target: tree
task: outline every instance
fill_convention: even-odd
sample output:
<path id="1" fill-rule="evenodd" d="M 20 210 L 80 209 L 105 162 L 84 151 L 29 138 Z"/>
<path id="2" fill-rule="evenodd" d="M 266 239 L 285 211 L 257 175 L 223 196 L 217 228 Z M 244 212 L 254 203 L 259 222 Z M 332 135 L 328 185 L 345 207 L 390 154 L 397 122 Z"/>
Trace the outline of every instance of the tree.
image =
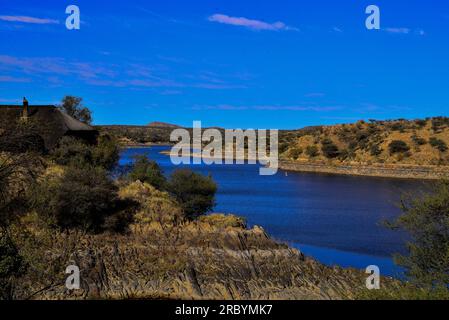
<path id="1" fill-rule="evenodd" d="M 322 142 L 322 147 L 321 149 L 323 153 L 327 158 L 331 159 L 336 158 L 338 157 L 340 153 L 338 147 L 329 139 L 324 139 Z"/>
<path id="2" fill-rule="evenodd" d="M 441 152 L 444 152 L 448 150 L 448 146 L 447 145 L 443 140 L 433 137 L 431 138 L 430 138 L 429 142 L 431 146 L 437 149 Z"/>
<path id="3" fill-rule="evenodd" d="M 147 183 L 159 190 L 164 190 L 166 183 L 166 179 L 159 165 L 154 161 L 149 160 L 146 156 L 137 156 L 133 165 L 132 169 L 128 175 L 128 179 L 135 181 L 139 180 L 144 183 Z"/>
<path id="4" fill-rule="evenodd" d="M 411 239 L 407 245 L 408 251 L 408 255 L 397 255 L 396 262 L 405 268 L 407 276 L 413 283 L 425 288 L 447 288 L 449 281 L 449 181 L 442 181 L 435 185 L 432 192 L 424 195 L 420 198 L 411 195 L 406 197 L 402 200 L 401 207 L 404 213 L 396 220 L 388 224 L 391 228 L 404 230 L 410 235 Z"/>
<path id="5" fill-rule="evenodd" d="M 306 151 L 305 151 L 308 156 L 313 158 L 314 157 L 318 156 L 318 150 L 317 146 L 313 145 L 310 145 L 306 147 Z"/>
<path id="6" fill-rule="evenodd" d="M 42 163 L 40 159 L 28 153 L 22 154 L 12 154 L 4 153 L 0 155 L 0 227 L 7 228 L 12 221 L 16 219 L 25 211 L 27 206 L 26 195 L 26 191 L 35 179 L 37 175 L 42 168 Z"/>
<path id="7" fill-rule="evenodd" d="M 290 158 L 295 159 L 293 160 L 297 160 L 303 152 L 303 149 L 298 147 L 292 147 L 294 148 L 290 149 L 289 154 Z"/>
<path id="8" fill-rule="evenodd" d="M 59 107 L 61 110 L 76 119 L 82 122 L 90 125 L 92 121 L 92 114 L 90 110 L 82 104 L 83 99 L 79 97 L 70 96 L 66 96 L 62 99 L 62 103 Z"/>
<path id="9" fill-rule="evenodd" d="M 41 219 L 51 226 L 58 227 L 63 230 L 76 229 L 95 233 L 103 231 L 105 221 L 117 213 L 117 193 L 118 189 L 103 168 L 86 166 L 82 168 L 70 166 L 65 168 L 63 175 L 46 176 L 34 186 L 30 196 L 32 204 Z"/>
<path id="10" fill-rule="evenodd" d="M 217 185 L 210 176 L 208 177 L 198 174 L 186 169 L 181 169 L 176 171 L 172 174 L 168 183 L 168 190 L 180 204 L 186 217 L 187 218 L 192 220 L 212 210 L 215 205 L 215 196 L 217 189 Z"/>
<path id="11" fill-rule="evenodd" d="M 389 150 L 391 155 L 398 153 L 405 153 L 409 151 L 410 149 L 410 148 L 407 144 L 407 143 L 401 140 L 393 140 L 389 145 Z"/>
<path id="12" fill-rule="evenodd" d="M 72 137 L 63 137 L 60 141 L 57 147 L 52 150 L 49 157 L 58 164 L 66 166 L 67 165 L 82 167 L 88 165 L 96 167 L 101 167 L 107 170 L 113 169 L 118 164 L 120 150 L 119 149 L 117 141 L 109 135 L 101 135 L 98 139 L 97 145 L 88 145 L 85 141 Z"/>

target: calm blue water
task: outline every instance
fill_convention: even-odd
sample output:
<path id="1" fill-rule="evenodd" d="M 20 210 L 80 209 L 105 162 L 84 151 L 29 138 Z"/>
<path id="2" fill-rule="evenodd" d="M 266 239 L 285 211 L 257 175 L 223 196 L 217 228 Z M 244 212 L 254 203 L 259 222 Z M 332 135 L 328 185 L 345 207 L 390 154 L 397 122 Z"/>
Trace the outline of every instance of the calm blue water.
<path id="1" fill-rule="evenodd" d="M 378 265 L 383 275 L 396 276 L 401 270 L 392 263 L 391 254 L 404 252 L 405 235 L 386 229 L 381 225 L 382 221 L 396 217 L 401 213 L 396 206 L 402 192 L 407 192 L 423 188 L 424 184 L 420 181 L 297 173 L 280 171 L 276 176 L 259 176 L 259 165 L 190 165 L 192 170 L 205 174 L 211 174 L 218 185 L 217 204 L 215 212 L 235 214 L 246 218 L 250 226 L 257 225 L 261 226 L 275 239 L 286 242 L 325 264 L 364 269 L 369 265 Z M 167 175 L 177 168 L 170 162 L 170 158 L 159 153 L 170 148 L 162 146 L 148 148 L 134 148 L 124 150 L 119 164 L 124 165 L 131 163 L 134 155 L 144 154 L 158 163 Z"/>

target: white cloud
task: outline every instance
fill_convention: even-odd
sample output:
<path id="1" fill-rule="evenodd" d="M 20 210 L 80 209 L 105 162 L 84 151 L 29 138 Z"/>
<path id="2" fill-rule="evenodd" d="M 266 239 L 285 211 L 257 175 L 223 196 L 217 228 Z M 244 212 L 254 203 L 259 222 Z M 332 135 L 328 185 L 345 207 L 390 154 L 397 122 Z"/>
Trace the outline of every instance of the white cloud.
<path id="1" fill-rule="evenodd" d="M 10 22 L 16 22 L 34 24 L 59 24 L 58 20 L 42 18 L 31 17 L 27 16 L 12 16 L 2 15 L 1 17 L 0 15 L 0 20 Z"/>
<path id="2" fill-rule="evenodd" d="M 405 28 L 401 27 L 402 28 L 395 28 L 391 27 L 389 28 L 385 28 L 384 30 L 389 33 L 398 34 L 409 34 L 411 30 L 409 28 Z"/>
<path id="3" fill-rule="evenodd" d="M 209 21 L 214 22 L 230 25 L 244 27 L 254 30 L 258 30 L 281 31 L 298 31 L 298 29 L 293 27 L 287 26 L 285 23 L 281 22 L 270 23 L 258 20 L 249 19 L 244 17 L 232 17 L 227 15 L 221 14 L 215 14 L 207 18 Z"/>

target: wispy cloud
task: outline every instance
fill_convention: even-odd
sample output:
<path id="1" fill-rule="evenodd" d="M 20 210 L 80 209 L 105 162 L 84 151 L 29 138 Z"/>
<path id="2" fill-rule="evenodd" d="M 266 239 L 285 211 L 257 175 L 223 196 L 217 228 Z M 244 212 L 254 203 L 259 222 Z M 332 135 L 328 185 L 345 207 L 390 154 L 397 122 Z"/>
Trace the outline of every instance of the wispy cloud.
<path id="1" fill-rule="evenodd" d="M 7 76 L 0 76 L 0 82 L 18 83 L 28 83 L 32 81 L 31 79 L 27 78 L 22 78 Z"/>
<path id="2" fill-rule="evenodd" d="M 265 21 L 249 19 L 244 17 L 232 17 L 227 15 L 221 14 L 215 14 L 208 17 L 208 21 L 215 22 L 230 25 L 244 27 L 249 29 L 258 31 L 262 30 L 275 31 L 298 31 L 298 29 L 294 27 L 291 27 L 280 21 L 272 23 L 265 22 Z"/>
<path id="3" fill-rule="evenodd" d="M 402 28 L 388 27 L 390 28 L 385 28 L 384 30 L 389 33 L 396 34 L 408 34 L 412 31 L 408 28 L 400 27 Z"/>
<path id="4" fill-rule="evenodd" d="M 385 28 L 382 30 L 388 33 L 393 34 L 405 35 L 412 34 L 421 36 L 425 36 L 427 34 L 426 33 L 423 29 L 417 28 L 418 29 L 413 29 L 405 27 L 387 27 L 389 28 Z"/>
<path id="5" fill-rule="evenodd" d="M 247 88 L 237 77 L 227 76 L 225 80 L 210 72 L 204 72 L 188 74 L 174 73 L 169 67 L 157 65 L 154 66 L 134 63 L 111 64 L 100 62 L 93 62 L 75 61 L 57 57 L 17 57 L 6 55 L 0 55 L 0 73 L 17 76 L 17 78 L 4 76 L 0 77 L 0 82 L 24 82 L 29 78 L 45 79 L 49 83 L 62 85 L 65 81 L 79 81 L 89 85 L 107 87 L 157 88 L 172 89 L 188 88 L 213 90 L 242 89 Z"/>
<path id="6" fill-rule="evenodd" d="M 333 31 L 339 33 L 343 33 L 343 30 L 340 28 L 336 26 L 335 25 L 332 29 Z"/>
<path id="7" fill-rule="evenodd" d="M 31 24 L 59 24 L 59 21 L 57 20 L 45 18 L 39 18 L 27 16 L 18 16 L 2 15 L 1 17 L 0 15 L 0 20 L 10 22 L 28 23 Z"/>

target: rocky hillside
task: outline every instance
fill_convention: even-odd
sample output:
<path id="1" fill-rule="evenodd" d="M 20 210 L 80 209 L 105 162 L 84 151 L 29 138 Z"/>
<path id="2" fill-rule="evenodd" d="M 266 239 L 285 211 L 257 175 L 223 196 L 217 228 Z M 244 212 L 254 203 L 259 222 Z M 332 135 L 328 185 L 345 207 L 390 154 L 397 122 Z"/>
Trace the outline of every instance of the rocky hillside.
<path id="1" fill-rule="evenodd" d="M 165 193 L 158 191 L 149 185 L 136 182 L 121 188 L 120 197 L 140 202 L 140 208 L 128 233 L 120 235 L 88 235 L 75 232 L 65 233 L 49 233 L 39 228 L 31 215 L 24 219 L 16 236 L 22 255 L 33 262 L 33 270 L 19 280 L 15 288 L 16 298 L 51 299 L 123 298 L 204 299 L 352 299 L 364 289 L 366 275 L 359 271 L 326 267 L 283 244 L 275 242 L 259 226 L 248 230 L 241 219 L 233 216 L 217 215 L 205 216 L 194 222 L 180 222 L 180 209 Z M 69 291 L 65 289 L 65 269 L 68 264 L 76 264 L 81 270 L 81 290 Z"/>
<path id="2" fill-rule="evenodd" d="M 410 121 L 405 120 L 379 121 L 372 120 L 368 122 L 360 121 L 356 123 L 330 126 L 311 127 L 296 131 L 285 132 L 281 133 L 280 150 L 283 160 L 288 160 L 308 162 L 342 164 L 392 164 L 415 165 L 449 165 L 449 118 L 442 117 Z"/>

